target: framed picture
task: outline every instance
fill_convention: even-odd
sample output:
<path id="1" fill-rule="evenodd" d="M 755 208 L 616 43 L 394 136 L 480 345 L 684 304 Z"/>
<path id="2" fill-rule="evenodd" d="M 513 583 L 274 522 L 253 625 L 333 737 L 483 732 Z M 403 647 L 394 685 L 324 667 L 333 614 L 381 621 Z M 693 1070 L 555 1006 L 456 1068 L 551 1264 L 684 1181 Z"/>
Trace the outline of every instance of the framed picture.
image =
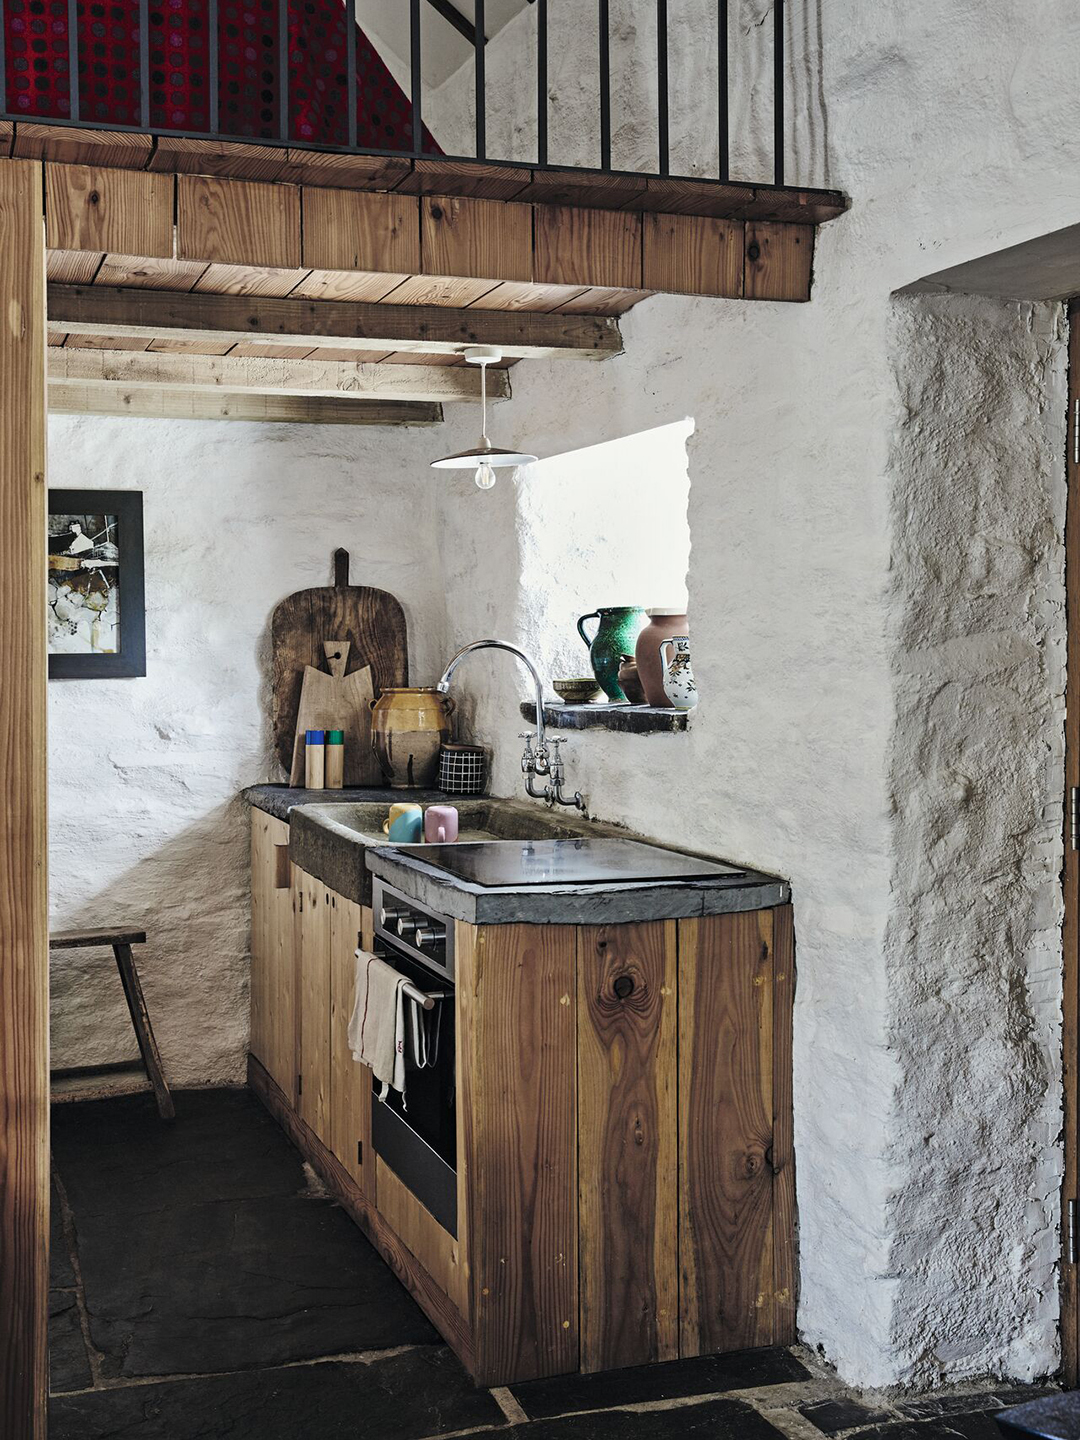
<path id="1" fill-rule="evenodd" d="M 50 490 L 48 524 L 48 604 L 47 627 L 50 678 L 108 678 L 146 675 L 142 493 L 133 491 Z"/>

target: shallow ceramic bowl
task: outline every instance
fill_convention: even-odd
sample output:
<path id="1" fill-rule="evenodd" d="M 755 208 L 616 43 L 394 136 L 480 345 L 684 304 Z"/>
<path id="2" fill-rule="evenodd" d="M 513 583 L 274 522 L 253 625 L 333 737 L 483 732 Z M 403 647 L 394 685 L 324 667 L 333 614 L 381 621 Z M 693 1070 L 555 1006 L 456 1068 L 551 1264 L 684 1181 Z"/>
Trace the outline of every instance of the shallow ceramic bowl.
<path id="1" fill-rule="evenodd" d="M 584 704 L 594 702 L 601 694 L 601 688 L 595 679 L 582 677 L 552 681 L 552 688 L 567 704 Z"/>

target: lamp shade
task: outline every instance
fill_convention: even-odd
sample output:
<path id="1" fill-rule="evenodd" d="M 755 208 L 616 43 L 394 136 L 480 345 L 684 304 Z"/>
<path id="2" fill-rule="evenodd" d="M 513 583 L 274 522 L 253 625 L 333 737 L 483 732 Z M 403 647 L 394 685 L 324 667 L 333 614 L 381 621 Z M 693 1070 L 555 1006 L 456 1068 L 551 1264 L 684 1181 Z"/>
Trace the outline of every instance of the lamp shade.
<path id="1" fill-rule="evenodd" d="M 485 463 L 493 468 L 508 468 L 535 463 L 539 457 L 532 454 L 491 446 L 489 443 L 452 455 L 431 462 L 431 468 L 473 470 Z"/>

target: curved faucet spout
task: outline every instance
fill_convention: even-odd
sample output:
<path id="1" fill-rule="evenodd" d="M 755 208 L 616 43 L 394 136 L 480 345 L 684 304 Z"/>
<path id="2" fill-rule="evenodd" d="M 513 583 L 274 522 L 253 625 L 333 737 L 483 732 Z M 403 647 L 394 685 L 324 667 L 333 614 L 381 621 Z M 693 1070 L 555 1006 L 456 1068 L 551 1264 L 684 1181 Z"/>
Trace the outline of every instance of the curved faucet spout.
<path id="1" fill-rule="evenodd" d="M 447 693 L 454 673 L 461 661 L 472 652 L 492 648 L 506 651 L 518 659 L 528 670 L 534 686 L 537 717 L 537 746 L 533 770 L 536 775 L 545 775 L 549 772 L 548 753 L 544 715 L 543 688 L 539 673 L 535 664 L 525 652 L 513 644 L 496 639 L 483 639 L 466 645 L 454 655 L 437 684 L 437 689 L 442 693 Z"/>

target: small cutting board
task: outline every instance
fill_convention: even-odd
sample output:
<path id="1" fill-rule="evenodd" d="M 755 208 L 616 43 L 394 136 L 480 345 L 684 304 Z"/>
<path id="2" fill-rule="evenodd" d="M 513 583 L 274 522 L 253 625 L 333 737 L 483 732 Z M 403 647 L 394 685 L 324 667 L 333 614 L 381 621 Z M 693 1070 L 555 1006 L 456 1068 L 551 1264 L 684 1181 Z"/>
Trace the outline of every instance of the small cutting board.
<path id="1" fill-rule="evenodd" d="M 345 676 L 343 665 L 329 674 L 309 666 L 304 671 L 290 775 L 291 785 L 304 786 L 306 765 L 305 736 L 309 729 L 329 730 L 339 728 L 344 731 L 344 782 L 345 787 L 383 784 L 380 768 L 371 746 L 371 703 L 374 699 L 370 665 Z M 342 644 L 341 649 L 347 654 L 349 647 Z"/>
<path id="2" fill-rule="evenodd" d="M 271 619 L 272 656 L 272 720 L 275 751 L 286 772 L 292 774 L 302 690 L 309 667 L 321 680 L 336 684 L 343 683 L 325 672 L 325 640 L 349 641 L 348 672 L 343 680 L 351 681 L 354 674 L 370 668 L 369 692 L 376 699 L 384 688 L 406 686 L 409 682 L 406 620 L 402 607 L 395 597 L 383 590 L 349 584 L 349 554 L 341 548 L 334 555 L 335 585 L 302 590 L 284 598 L 276 607 Z M 383 784 L 375 758 L 365 749 L 362 764 L 370 779 L 350 780 L 350 757 L 346 752 L 346 784 Z"/>

